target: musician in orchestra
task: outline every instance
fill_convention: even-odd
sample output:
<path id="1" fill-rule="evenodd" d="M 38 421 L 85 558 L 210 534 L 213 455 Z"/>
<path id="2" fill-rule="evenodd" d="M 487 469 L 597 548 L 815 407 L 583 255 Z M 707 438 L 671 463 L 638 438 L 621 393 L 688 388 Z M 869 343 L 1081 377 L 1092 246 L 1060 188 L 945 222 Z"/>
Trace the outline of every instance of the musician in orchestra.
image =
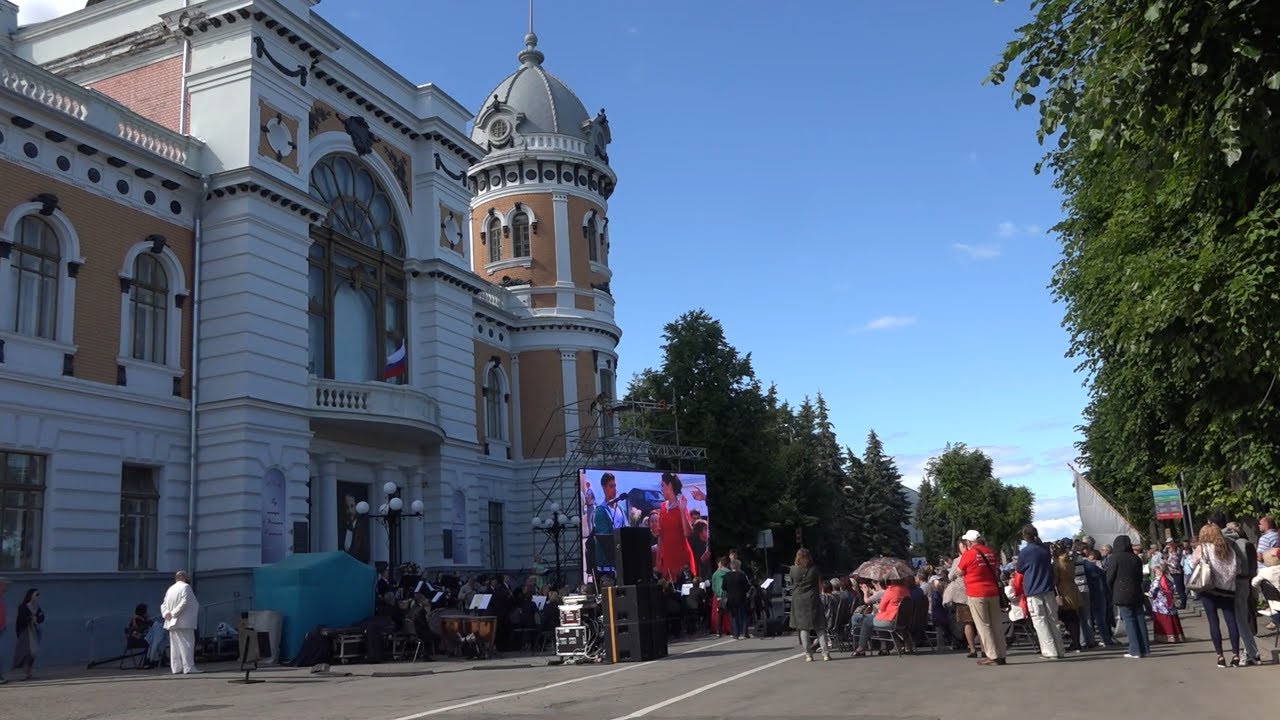
<path id="1" fill-rule="evenodd" d="M 429 601 L 423 593 L 414 593 L 413 603 L 408 614 L 408 619 L 412 624 L 416 636 L 423 642 L 424 648 L 422 659 L 426 661 L 432 661 L 432 656 L 437 645 L 438 639 L 430 627 L 429 621 L 431 609 Z"/>

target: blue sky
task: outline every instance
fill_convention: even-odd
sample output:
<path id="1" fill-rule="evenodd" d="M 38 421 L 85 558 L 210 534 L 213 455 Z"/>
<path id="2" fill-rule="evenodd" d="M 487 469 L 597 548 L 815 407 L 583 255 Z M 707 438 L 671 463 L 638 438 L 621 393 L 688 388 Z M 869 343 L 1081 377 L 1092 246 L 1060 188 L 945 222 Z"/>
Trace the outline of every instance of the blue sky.
<path id="1" fill-rule="evenodd" d="M 841 441 L 860 448 L 868 428 L 876 428 L 914 486 L 926 460 L 951 441 L 987 448 L 1005 480 L 1029 485 L 1040 499 L 1037 519 L 1047 537 L 1074 530 L 1074 497 L 1067 468 L 1086 396 L 1066 349 L 1060 309 L 1045 290 L 1059 249 L 1047 231 L 1060 215 L 1058 194 L 1031 169 L 1042 152 L 1034 140 L 1035 114 L 1012 109 L 1008 90 L 979 84 L 1016 27 L 1028 18 L 1027 2 L 838 0 L 780 3 L 759 0 L 540 0 L 535 21 L 547 67 L 573 87 L 590 110 L 607 107 L 615 139 L 609 154 L 621 181 L 610 205 L 613 285 L 622 328 L 622 378 L 658 362 L 661 326 L 688 309 L 702 307 L 723 322 L 732 344 L 753 355 L 757 374 L 794 402 L 821 390 L 830 404 Z M 470 108 L 479 105 L 497 82 L 515 69 L 527 21 L 526 1 L 322 0 L 316 11 L 415 83 L 434 82 Z M 27 20 L 50 7 L 83 5 L 81 0 L 30 0 Z"/>

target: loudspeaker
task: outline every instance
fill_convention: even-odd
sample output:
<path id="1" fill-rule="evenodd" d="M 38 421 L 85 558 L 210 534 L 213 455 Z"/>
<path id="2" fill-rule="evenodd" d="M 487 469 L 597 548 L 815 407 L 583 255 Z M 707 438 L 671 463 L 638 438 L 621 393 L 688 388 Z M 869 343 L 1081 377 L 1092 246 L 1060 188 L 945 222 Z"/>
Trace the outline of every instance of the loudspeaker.
<path id="1" fill-rule="evenodd" d="M 647 622 L 612 623 L 609 628 L 606 660 L 612 663 L 650 661 L 666 657 L 668 653 L 665 621 L 646 621 Z"/>
<path id="2" fill-rule="evenodd" d="M 616 529 L 614 535 L 614 560 L 616 581 L 618 585 L 635 585 L 652 583 L 653 577 L 652 536 L 649 529 L 625 527 Z"/>
<path id="3" fill-rule="evenodd" d="M 666 620 L 663 608 L 662 588 L 658 585 L 627 585 L 606 588 L 605 607 L 606 621 L 620 624 L 640 622 L 661 621 Z"/>

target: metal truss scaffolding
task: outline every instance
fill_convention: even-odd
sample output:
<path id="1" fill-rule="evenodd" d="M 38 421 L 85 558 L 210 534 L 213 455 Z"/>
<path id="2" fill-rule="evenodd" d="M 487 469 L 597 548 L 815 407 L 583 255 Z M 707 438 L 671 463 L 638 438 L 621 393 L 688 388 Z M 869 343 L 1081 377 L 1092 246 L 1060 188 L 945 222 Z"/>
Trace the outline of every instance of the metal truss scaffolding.
<path id="1" fill-rule="evenodd" d="M 581 512 L 583 493 L 578 471 L 587 467 L 626 470 L 673 469 L 679 471 L 699 471 L 706 461 L 706 448 L 681 446 L 674 405 L 666 402 L 618 401 L 601 396 L 581 403 L 585 408 L 570 406 L 558 408 L 551 413 L 535 447 L 542 458 L 533 479 L 533 504 L 536 516 L 546 518 L 552 514 L 551 505 L 556 502 L 565 513 Z M 581 565 L 582 532 L 562 534 L 558 539 L 534 529 L 536 549 L 547 562 L 555 553 L 555 543 L 560 543 L 559 554 L 564 581 L 572 585 L 576 583 Z M 568 429 L 557 433 L 552 430 L 563 418 Z M 577 428 L 572 428 L 572 418 L 577 419 Z"/>

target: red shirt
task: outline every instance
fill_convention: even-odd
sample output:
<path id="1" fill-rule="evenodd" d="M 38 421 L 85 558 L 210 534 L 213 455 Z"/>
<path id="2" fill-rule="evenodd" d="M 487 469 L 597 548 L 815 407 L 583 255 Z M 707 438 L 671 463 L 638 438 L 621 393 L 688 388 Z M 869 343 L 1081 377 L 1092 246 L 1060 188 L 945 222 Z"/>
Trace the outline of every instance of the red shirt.
<path id="1" fill-rule="evenodd" d="M 894 622 L 897 617 L 897 613 L 902 600 L 908 597 L 910 593 L 906 586 L 894 583 L 886 588 L 880 600 L 875 620 Z"/>
<path id="2" fill-rule="evenodd" d="M 1001 591 L 997 584 L 998 572 L 998 563 L 994 551 L 983 545 L 974 544 L 959 558 L 958 567 L 963 575 L 966 596 L 975 598 L 998 597 Z"/>

